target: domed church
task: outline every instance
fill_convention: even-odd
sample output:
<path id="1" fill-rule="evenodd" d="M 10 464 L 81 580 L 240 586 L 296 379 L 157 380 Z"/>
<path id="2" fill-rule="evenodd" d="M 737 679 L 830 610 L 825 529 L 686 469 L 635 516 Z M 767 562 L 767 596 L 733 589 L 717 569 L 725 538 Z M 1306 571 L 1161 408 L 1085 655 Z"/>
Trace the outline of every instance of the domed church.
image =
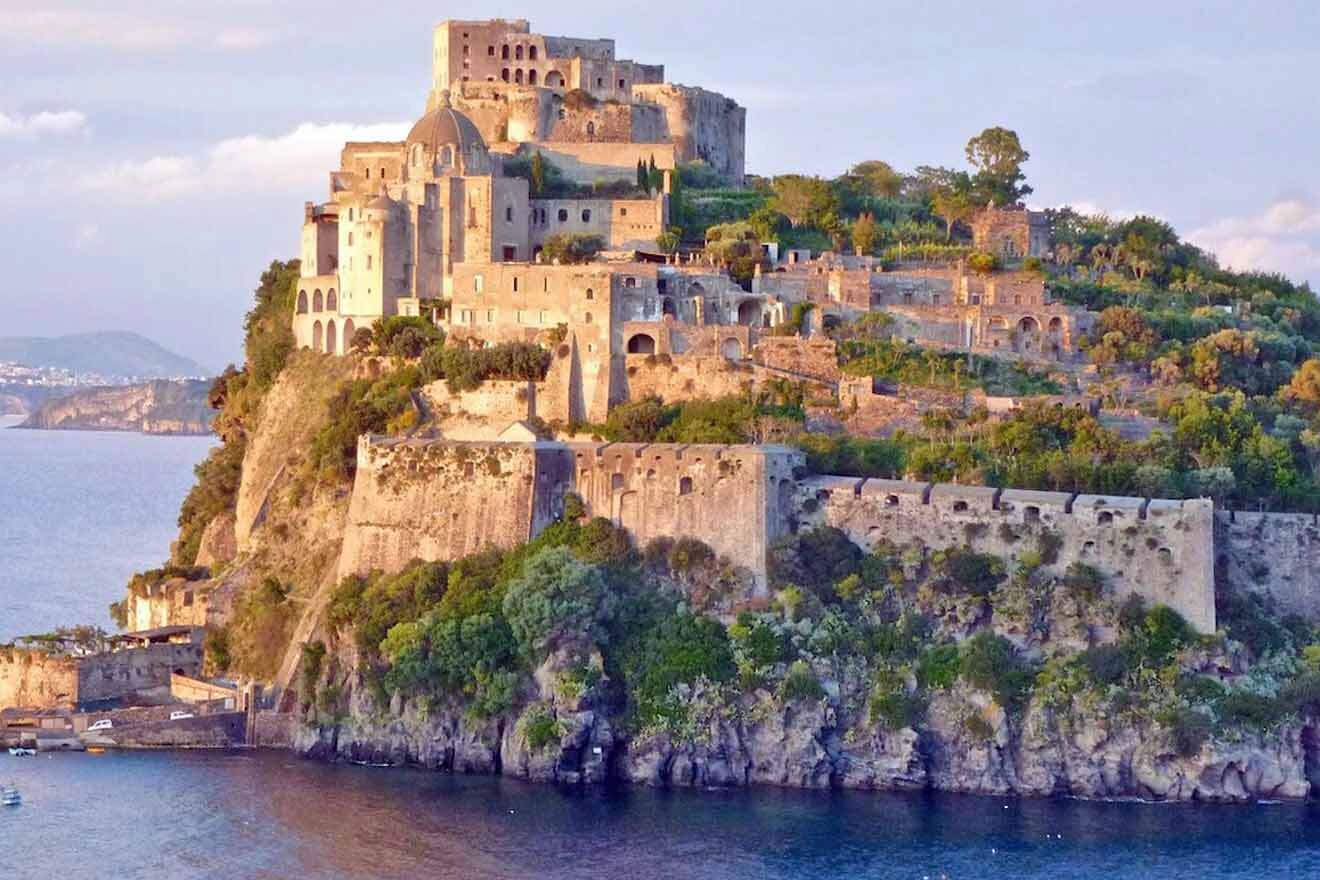
<path id="1" fill-rule="evenodd" d="M 656 237 L 668 227 L 668 197 L 662 194 L 646 199 L 531 199 L 526 178 L 505 176 L 502 155 L 492 154 L 475 123 L 452 105 L 447 92 L 413 126 L 404 142 L 349 142 L 342 150 L 340 168 L 330 173 L 330 198 L 325 204 L 306 203 L 301 246 L 301 276 L 293 325 L 297 346 L 329 353 L 342 353 L 350 346 L 354 332 L 385 316 L 421 314 L 423 300 L 451 299 L 455 264 L 532 263 L 546 238 L 557 233 L 599 235 L 612 249 L 654 249 Z"/>

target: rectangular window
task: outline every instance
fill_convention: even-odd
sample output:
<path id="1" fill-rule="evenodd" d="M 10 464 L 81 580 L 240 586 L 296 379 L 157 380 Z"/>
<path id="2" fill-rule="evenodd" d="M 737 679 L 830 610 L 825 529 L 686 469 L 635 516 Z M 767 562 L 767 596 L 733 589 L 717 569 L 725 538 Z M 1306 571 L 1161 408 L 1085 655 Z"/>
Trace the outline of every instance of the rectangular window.
<path id="1" fill-rule="evenodd" d="M 368 270 L 372 269 L 373 259 L 372 255 L 367 255 L 366 259 L 367 263 L 366 267 Z"/>
<path id="2" fill-rule="evenodd" d="M 481 294 L 484 288 L 484 279 L 482 274 L 476 274 L 473 279 L 474 287 L 474 293 Z"/>
<path id="3" fill-rule="evenodd" d="M 354 242 L 353 234 L 352 230 L 347 233 L 347 245 L 352 246 Z"/>
<path id="4" fill-rule="evenodd" d="M 494 323 L 494 310 L 487 310 L 486 317 L 487 323 Z"/>

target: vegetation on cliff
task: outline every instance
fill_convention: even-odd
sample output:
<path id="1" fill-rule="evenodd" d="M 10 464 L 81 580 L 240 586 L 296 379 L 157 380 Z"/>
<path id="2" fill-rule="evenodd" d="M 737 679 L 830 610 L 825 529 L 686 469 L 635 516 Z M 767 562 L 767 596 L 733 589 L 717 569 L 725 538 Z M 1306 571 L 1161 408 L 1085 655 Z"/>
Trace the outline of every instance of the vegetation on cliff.
<path id="1" fill-rule="evenodd" d="M 218 411 L 212 425 L 223 442 L 196 468 L 197 481 L 183 502 L 178 521 L 181 532 L 170 556 L 174 564 L 190 565 L 195 561 L 203 530 L 217 514 L 233 509 L 238 487 L 247 439 L 256 426 L 260 404 L 295 347 L 289 320 L 293 308 L 300 263 L 295 260 L 285 262 L 274 261 L 264 273 L 254 294 L 255 302 L 245 319 L 245 364 L 241 371 L 231 365 L 214 383 L 209 396 L 210 405 Z"/>
<path id="2" fill-rule="evenodd" d="M 335 592 L 328 619 L 333 641 L 351 639 L 358 651 L 360 680 L 381 712 L 398 700 L 477 719 L 516 718 L 518 735 L 537 753 L 557 743 L 568 722 L 565 710 L 587 693 L 627 736 L 641 742 L 659 735 L 681 748 L 708 743 L 726 721 L 752 729 L 776 709 L 830 704 L 855 736 L 932 728 L 929 736 L 965 738 L 970 748 L 998 737 L 1018 738 L 1045 716 L 1064 726 L 1104 716 L 1112 729 L 1144 729 L 1174 755 L 1193 756 L 1207 744 L 1266 734 L 1320 709 L 1320 651 L 1315 630 L 1298 620 L 1274 621 L 1259 599 L 1228 594 L 1220 613 L 1227 635 L 1199 636 L 1170 608 L 1114 597 L 1097 571 L 1079 563 L 1060 573 L 1051 567 L 1051 535 L 1036 534 L 1037 549 L 1010 570 L 999 558 L 966 549 L 932 553 L 882 543 L 867 554 L 838 531 L 822 527 L 784 539 L 772 549 L 770 600 L 751 598 L 748 582 L 696 540 L 660 541 L 638 552 L 611 522 L 568 517 L 525 546 L 442 563 L 414 563 L 398 575 L 345 579 Z M 321 678 L 332 694 L 304 693 L 305 711 L 325 724 L 342 715 L 352 679 Z M 570 699 L 544 700 L 544 674 Z"/>

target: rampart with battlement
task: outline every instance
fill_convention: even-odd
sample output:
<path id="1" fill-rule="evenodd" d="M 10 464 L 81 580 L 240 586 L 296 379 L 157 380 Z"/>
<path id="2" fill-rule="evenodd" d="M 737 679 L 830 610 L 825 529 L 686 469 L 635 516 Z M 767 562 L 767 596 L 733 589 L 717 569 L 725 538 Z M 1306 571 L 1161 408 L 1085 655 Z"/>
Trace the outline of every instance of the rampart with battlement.
<path id="1" fill-rule="evenodd" d="M 359 444 L 358 467 L 340 565 L 340 575 L 378 570 L 397 571 L 413 559 L 451 559 L 492 546 L 511 547 L 532 538 L 562 513 L 566 494 L 581 496 L 590 515 L 606 517 L 629 531 L 638 547 L 658 538 L 695 537 L 749 572 L 763 589 L 768 548 L 778 539 L 796 530 L 822 525 L 837 527 L 866 550 L 883 541 L 929 552 L 965 546 L 1011 560 L 1052 545 L 1046 565 L 1061 576 L 1074 561 L 1100 570 L 1117 599 L 1133 594 L 1176 609 L 1201 631 L 1215 630 L 1215 533 L 1213 505 L 1209 500 L 1168 500 L 1031 491 L 832 476 L 804 476 L 804 456 L 787 447 L 606 443 L 465 443 L 431 440 L 386 440 L 364 437 Z M 1286 564 L 1293 572 L 1305 567 L 1300 555 Z M 1230 557 L 1246 560 L 1245 551 L 1234 546 Z M 1251 544 L 1251 538 L 1238 535 L 1234 544 Z M 1278 528 L 1279 540 L 1291 540 Z"/>
<path id="2" fill-rule="evenodd" d="M 628 530 L 639 547 L 658 537 L 698 536 L 720 554 L 752 572 L 763 586 L 768 544 L 788 531 L 793 515 L 787 505 L 804 459 L 800 452 L 781 447 L 680 444 L 456 442 L 363 438 L 359 441 L 358 464 L 339 569 L 341 576 L 378 570 L 397 571 L 413 559 L 452 559 L 490 547 L 512 547 L 531 539 L 563 512 L 564 499 L 570 492 L 582 497 L 589 515 L 609 518 Z"/>
<path id="3" fill-rule="evenodd" d="M 1215 630 L 1213 504 L 1208 500 L 1161 500 L 830 476 L 804 478 L 798 485 L 799 526 L 829 525 L 840 529 L 867 551 L 883 541 L 902 547 L 918 546 L 927 552 L 966 546 L 1013 562 L 1050 544 L 1056 547 L 1047 566 L 1062 575 L 1073 562 L 1087 564 L 1102 572 L 1113 595 L 1120 600 L 1131 594 L 1172 607 L 1203 633 Z"/>

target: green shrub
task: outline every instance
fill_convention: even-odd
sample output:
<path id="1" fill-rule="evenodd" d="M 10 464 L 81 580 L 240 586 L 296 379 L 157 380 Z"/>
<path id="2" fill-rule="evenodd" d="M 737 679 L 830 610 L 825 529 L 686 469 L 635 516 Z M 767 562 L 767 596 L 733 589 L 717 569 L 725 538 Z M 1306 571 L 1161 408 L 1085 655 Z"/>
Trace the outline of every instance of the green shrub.
<path id="1" fill-rule="evenodd" d="M 868 711 L 871 722 L 887 730 L 895 730 L 914 727 L 925 717 L 926 701 L 918 694 L 909 694 L 901 675 L 891 670 L 881 670 L 876 673 L 868 698 Z"/>
<path id="2" fill-rule="evenodd" d="M 1311 715 L 1320 714 L 1320 672 L 1312 670 L 1306 672 L 1284 685 L 1280 692 L 1280 699 L 1295 712 Z"/>
<path id="3" fill-rule="evenodd" d="M 960 652 L 957 644 L 950 643 L 931 647 L 921 654 L 916 669 L 916 677 L 921 688 L 943 690 L 952 686 L 959 676 L 961 669 L 961 661 Z"/>
<path id="4" fill-rule="evenodd" d="M 809 592 L 828 605 L 840 601 L 834 590 L 835 584 L 860 571 L 864 553 L 848 536 L 837 528 L 821 526 L 779 540 L 771 548 L 769 564 L 769 580 L 774 587 L 794 585 Z"/>
<path id="5" fill-rule="evenodd" d="M 820 700 L 827 693 L 809 664 L 802 660 L 796 660 L 789 666 L 777 692 L 778 699 L 784 704 L 803 700 Z"/>
<path id="6" fill-rule="evenodd" d="M 972 686 L 992 694 L 1004 710 L 1015 711 L 1022 708 L 1029 696 L 1035 677 L 1033 668 L 1018 655 L 1012 643 L 1005 638 L 984 630 L 965 641 L 961 648 L 961 676 Z"/>
<path id="7" fill-rule="evenodd" d="M 757 667 L 768 667 L 791 659 L 792 655 L 791 643 L 784 632 L 775 627 L 772 623 L 757 618 L 749 612 L 742 612 L 735 623 L 729 629 L 729 635 L 739 655 Z"/>
<path id="8" fill-rule="evenodd" d="M 1128 654 L 1118 645 L 1097 645 L 1080 652 L 1076 658 L 1076 662 L 1085 672 L 1090 681 L 1098 685 L 1116 685 L 1124 681 L 1128 672 Z"/>
<path id="9" fill-rule="evenodd" d="M 1123 634 L 1123 645 L 1132 663 L 1143 663 L 1149 666 L 1160 666 L 1170 660 L 1176 651 L 1195 642 L 1196 632 L 1179 613 L 1164 605 L 1156 605 L 1139 618 L 1140 624 L 1134 623 L 1137 619 L 1126 605 L 1120 623 Z"/>
<path id="10" fill-rule="evenodd" d="M 600 637 L 614 610 L 615 602 L 599 570 L 580 561 L 565 547 L 548 547 L 528 559 L 524 565 L 522 575 L 509 583 L 503 599 L 503 611 L 524 655 L 536 665 L 560 645 L 572 644 Z"/>
<path id="11" fill-rule="evenodd" d="M 968 548 L 956 548 L 946 552 L 938 567 L 937 576 L 933 584 L 938 591 L 954 595 L 987 596 L 996 590 L 1006 577 L 1004 562 L 997 557 L 976 552 Z"/>
<path id="12" fill-rule="evenodd" d="M 523 735 L 531 751 L 540 752 L 552 745 L 558 745 L 562 735 L 561 724 L 554 714 L 552 707 L 545 703 L 534 703 L 525 710 L 520 720 Z"/>
<path id="13" fill-rule="evenodd" d="M 560 234 L 556 233 L 547 237 L 543 244 L 541 258 L 546 263 L 559 263 L 564 265 L 590 263 L 605 247 L 605 241 L 601 236 L 581 233 Z"/>
<path id="14" fill-rule="evenodd" d="M 1067 569 L 1062 580 L 1063 586 L 1072 594 L 1087 603 L 1093 603 L 1097 601 L 1103 596 L 1105 585 L 1104 575 L 1096 568 L 1087 564 L 1079 562 L 1073 562 Z"/>
<path id="15" fill-rule="evenodd" d="M 1267 696 L 1243 690 L 1231 690 L 1224 693 L 1215 706 L 1220 722 L 1231 727 L 1251 727 L 1262 731 L 1270 729 L 1291 714 L 1291 709 L 1286 700 Z"/>
<path id="16" fill-rule="evenodd" d="M 1186 758 L 1198 754 L 1205 743 L 1209 740 L 1213 726 L 1211 720 L 1204 713 L 1189 709 L 1171 709 L 1160 713 L 1156 720 L 1168 731 L 1172 746 L 1177 754 Z"/>
<path id="17" fill-rule="evenodd" d="M 692 685 L 702 678 L 717 683 L 731 682 L 737 673 L 731 644 L 726 630 L 717 620 L 671 608 L 659 613 L 633 638 L 616 645 L 616 659 L 632 700 L 631 722 L 640 729 L 660 725 L 673 729 L 687 718 L 687 708 L 672 694 L 677 685 Z"/>

